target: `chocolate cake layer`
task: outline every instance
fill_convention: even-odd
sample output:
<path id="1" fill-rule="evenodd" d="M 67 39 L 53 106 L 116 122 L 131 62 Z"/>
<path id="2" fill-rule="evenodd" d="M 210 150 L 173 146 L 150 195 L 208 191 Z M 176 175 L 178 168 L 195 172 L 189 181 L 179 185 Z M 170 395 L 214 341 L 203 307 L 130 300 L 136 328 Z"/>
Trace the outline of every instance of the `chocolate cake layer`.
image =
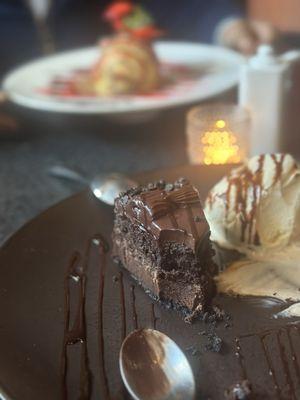
<path id="1" fill-rule="evenodd" d="M 173 184 L 167 184 L 163 181 L 151 183 L 146 187 L 134 188 L 123 194 L 115 202 L 115 221 L 113 233 L 113 239 L 114 247 L 113 252 L 115 259 L 121 263 L 145 289 L 152 296 L 183 311 L 187 319 L 191 319 L 201 312 L 211 300 L 215 292 L 215 288 L 212 277 L 215 272 L 215 266 L 212 260 L 213 253 L 209 239 L 210 231 L 202 209 L 198 191 L 185 179 L 179 179 Z"/>

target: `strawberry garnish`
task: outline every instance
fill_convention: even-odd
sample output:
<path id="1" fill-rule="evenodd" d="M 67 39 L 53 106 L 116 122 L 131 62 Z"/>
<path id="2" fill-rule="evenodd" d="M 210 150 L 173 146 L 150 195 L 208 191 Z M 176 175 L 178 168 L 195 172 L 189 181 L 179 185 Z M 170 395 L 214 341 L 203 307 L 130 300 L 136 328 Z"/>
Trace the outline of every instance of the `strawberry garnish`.
<path id="1" fill-rule="evenodd" d="M 133 31 L 132 29 L 132 34 L 136 37 L 140 39 L 153 39 L 158 37 L 162 35 L 163 33 L 163 31 L 156 28 L 156 27 L 150 25 L 143 27 L 134 29 Z"/>
<path id="2" fill-rule="evenodd" d="M 109 21 L 113 21 L 118 20 L 129 14 L 133 9 L 133 5 L 131 2 L 125 1 L 117 1 L 113 3 L 105 10 L 104 14 L 104 18 Z"/>
<path id="3" fill-rule="evenodd" d="M 151 16 L 142 6 L 138 5 L 133 5 L 131 1 L 127 0 L 121 1 L 122 0 L 117 0 L 110 5 L 104 12 L 104 18 L 110 22 L 115 31 L 120 32 L 126 32 L 141 40 L 150 40 L 162 35 L 162 31 L 156 28 L 153 20 Z"/>

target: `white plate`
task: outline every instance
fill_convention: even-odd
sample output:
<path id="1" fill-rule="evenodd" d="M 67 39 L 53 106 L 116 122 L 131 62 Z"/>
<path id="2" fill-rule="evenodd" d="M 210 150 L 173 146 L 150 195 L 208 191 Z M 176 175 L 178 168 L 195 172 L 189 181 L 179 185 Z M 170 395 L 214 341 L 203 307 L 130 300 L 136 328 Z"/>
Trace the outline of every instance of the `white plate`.
<path id="1" fill-rule="evenodd" d="M 55 76 L 60 75 L 65 76 L 73 70 L 79 68 L 88 68 L 100 57 L 99 48 L 95 47 L 66 52 L 54 56 L 46 57 L 17 68 L 5 77 L 3 84 L 3 88 L 10 100 L 20 105 L 39 110 L 71 113 L 112 115 L 119 114 L 136 114 L 156 111 L 164 108 L 177 106 L 203 100 L 219 94 L 237 85 L 239 69 L 244 60 L 242 56 L 230 50 L 213 46 L 181 42 L 156 42 L 154 47 L 160 61 L 183 65 L 189 67 L 203 67 L 204 72 L 187 87 L 183 82 L 177 82 L 165 96 L 130 96 L 113 98 L 95 97 L 65 97 L 39 93 L 39 89 L 47 87 Z"/>

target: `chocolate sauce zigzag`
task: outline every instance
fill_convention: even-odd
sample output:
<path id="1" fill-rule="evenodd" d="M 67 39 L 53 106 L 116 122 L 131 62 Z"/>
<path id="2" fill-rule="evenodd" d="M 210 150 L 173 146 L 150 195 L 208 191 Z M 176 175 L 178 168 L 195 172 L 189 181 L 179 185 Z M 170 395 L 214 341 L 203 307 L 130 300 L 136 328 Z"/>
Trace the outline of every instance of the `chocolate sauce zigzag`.
<path id="1" fill-rule="evenodd" d="M 64 314 L 64 329 L 63 346 L 61 356 L 61 387 L 62 399 L 66 400 L 70 398 L 69 394 L 68 377 L 71 368 L 78 368 L 70 363 L 68 352 L 68 347 L 79 344 L 80 360 L 78 386 L 79 398 L 83 400 L 89 400 L 92 392 L 92 375 L 89 365 L 89 358 L 87 342 L 86 313 L 86 307 L 87 275 L 92 248 L 95 247 L 98 251 L 101 259 L 99 296 L 100 320 L 101 318 L 101 309 L 103 293 L 105 261 L 105 254 L 109 248 L 101 236 L 98 234 L 89 239 L 83 257 L 76 250 L 72 255 L 66 270 L 64 280 L 64 293 L 65 297 Z M 99 321 L 99 356 L 100 368 L 102 372 L 104 393 L 107 397 L 109 393 L 103 355 L 103 342 L 102 321 Z"/>

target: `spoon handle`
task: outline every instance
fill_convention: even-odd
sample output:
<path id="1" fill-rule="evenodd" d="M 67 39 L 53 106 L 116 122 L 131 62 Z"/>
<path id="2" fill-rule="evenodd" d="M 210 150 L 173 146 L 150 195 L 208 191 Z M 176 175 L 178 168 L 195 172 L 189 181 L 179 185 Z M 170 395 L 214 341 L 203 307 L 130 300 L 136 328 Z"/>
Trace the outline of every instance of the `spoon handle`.
<path id="1" fill-rule="evenodd" d="M 83 183 L 86 185 L 89 185 L 89 183 L 87 179 L 86 179 L 81 175 L 77 172 L 68 168 L 61 166 L 52 166 L 54 167 L 50 167 L 48 171 L 51 176 L 58 178 L 65 179 L 78 182 Z"/>

